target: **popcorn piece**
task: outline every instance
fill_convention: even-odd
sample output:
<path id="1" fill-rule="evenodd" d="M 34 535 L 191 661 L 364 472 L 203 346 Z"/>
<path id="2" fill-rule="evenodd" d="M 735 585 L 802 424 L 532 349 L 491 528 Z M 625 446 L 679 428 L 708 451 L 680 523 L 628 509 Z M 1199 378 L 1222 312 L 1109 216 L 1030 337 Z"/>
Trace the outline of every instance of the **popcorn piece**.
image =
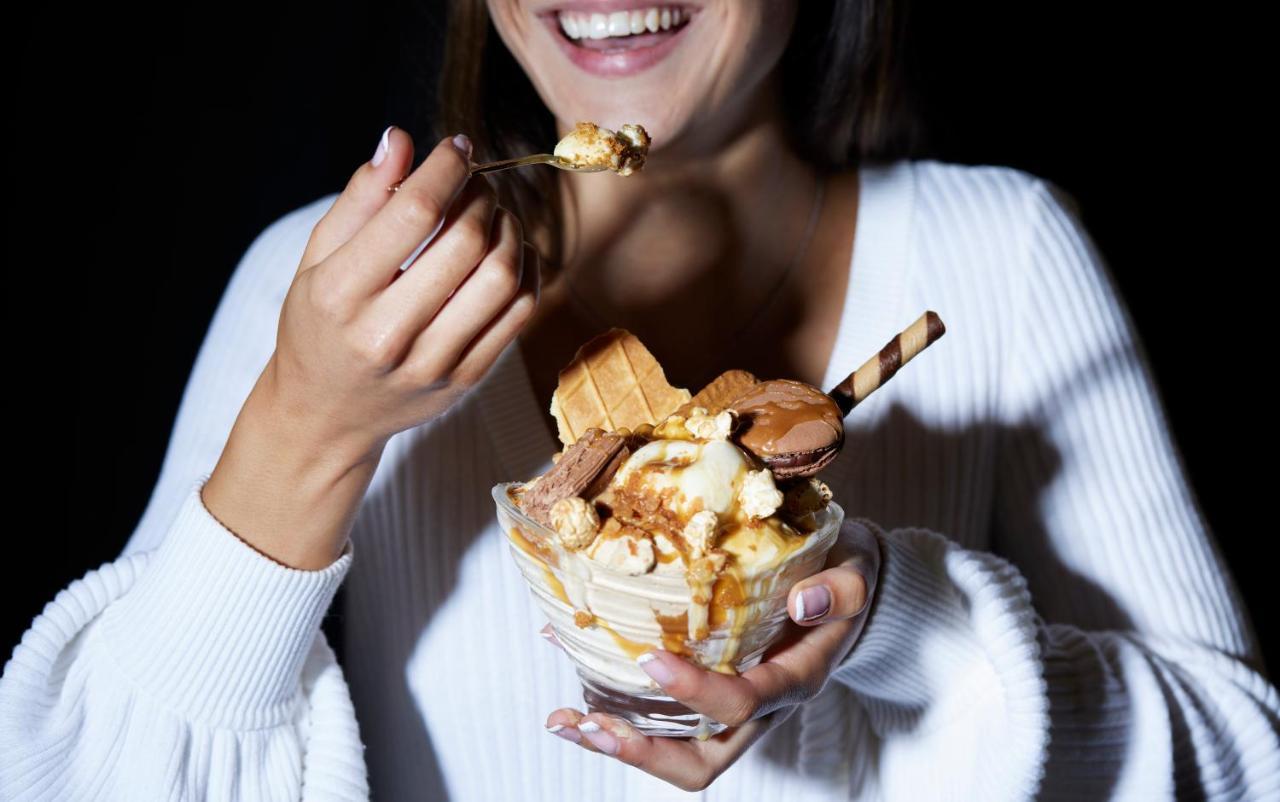
<path id="1" fill-rule="evenodd" d="M 685 424 L 685 428 L 697 438 L 708 440 L 726 440 L 731 432 L 735 419 L 734 413 L 729 410 L 724 410 L 713 416 L 709 415 L 706 409 L 695 406 Z"/>
<path id="2" fill-rule="evenodd" d="M 671 414 L 662 421 L 653 430 L 651 439 L 678 440 L 688 441 L 694 438 L 693 433 L 687 428 L 685 419 L 682 415 Z"/>
<path id="3" fill-rule="evenodd" d="M 743 481 L 739 494 L 739 506 L 749 518 L 756 519 L 766 518 L 774 514 L 783 502 L 783 493 L 776 488 L 771 471 L 767 469 L 749 471 Z"/>
<path id="4" fill-rule="evenodd" d="M 708 510 L 702 510 L 692 516 L 682 531 L 682 535 L 695 557 L 700 557 L 710 551 L 714 545 L 718 527 L 718 517 L 714 511 Z"/>
<path id="5" fill-rule="evenodd" d="M 789 515 L 799 518 L 825 508 L 833 497 L 832 490 L 823 482 L 815 478 L 810 478 L 804 481 L 799 482 L 789 487 L 784 494 L 783 508 Z"/>
<path id="6" fill-rule="evenodd" d="M 578 496 L 570 496 L 559 500 L 551 506 L 549 513 L 552 526 L 559 536 L 560 542 L 566 549 L 577 550 L 586 547 L 595 539 L 600 523 L 598 515 L 593 505 Z"/>
<path id="7" fill-rule="evenodd" d="M 656 561 L 652 540 L 633 528 L 628 528 L 615 537 L 599 537 L 586 553 L 590 559 L 611 569 L 633 576 L 644 574 L 652 570 Z"/>

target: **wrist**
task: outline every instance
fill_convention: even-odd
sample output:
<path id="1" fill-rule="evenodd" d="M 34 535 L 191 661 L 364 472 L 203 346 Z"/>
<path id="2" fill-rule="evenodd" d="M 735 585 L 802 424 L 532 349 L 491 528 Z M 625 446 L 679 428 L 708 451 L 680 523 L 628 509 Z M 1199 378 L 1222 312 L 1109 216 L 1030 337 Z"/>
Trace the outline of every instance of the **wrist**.
<path id="1" fill-rule="evenodd" d="M 357 468 L 371 461 L 377 462 L 390 435 L 344 424 L 339 413 L 324 392 L 299 393 L 296 382 L 280 376 L 288 373 L 279 367 L 277 355 L 273 353 L 247 398 L 236 423 L 236 427 L 252 428 L 257 436 L 267 436 L 290 449 L 290 453 L 309 470 L 324 470 L 331 473 Z"/>
<path id="2" fill-rule="evenodd" d="M 288 567 L 317 571 L 339 559 L 357 511 L 380 458 L 383 444 L 323 435 L 301 417 L 289 414 L 274 395 L 268 380 L 260 379 L 246 400 L 220 457 L 201 493 L 201 500 L 212 516 L 253 548 Z"/>

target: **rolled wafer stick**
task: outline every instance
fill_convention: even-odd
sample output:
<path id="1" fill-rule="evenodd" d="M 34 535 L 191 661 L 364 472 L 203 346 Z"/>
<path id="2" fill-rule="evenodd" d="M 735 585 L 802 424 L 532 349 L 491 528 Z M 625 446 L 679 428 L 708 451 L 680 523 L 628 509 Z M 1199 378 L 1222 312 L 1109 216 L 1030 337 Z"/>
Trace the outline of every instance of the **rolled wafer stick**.
<path id="1" fill-rule="evenodd" d="M 847 416 L 854 407 L 891 378 L 905 364 L 945 333 L 945 326 L 938 315 L 930 310 L 921 315 L 915 322 L 888 342 L 878 353 L 870 358 L 827 394 L 835 400 L 843 415 Z"/>

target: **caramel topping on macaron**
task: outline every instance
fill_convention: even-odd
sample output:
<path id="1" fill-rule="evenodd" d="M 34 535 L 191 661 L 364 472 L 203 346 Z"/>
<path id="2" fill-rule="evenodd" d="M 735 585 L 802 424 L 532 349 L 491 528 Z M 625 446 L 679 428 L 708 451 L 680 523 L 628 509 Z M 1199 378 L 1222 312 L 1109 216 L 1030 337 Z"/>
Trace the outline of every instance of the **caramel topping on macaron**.
<path id="1" fill-rule="evenodd" d="M 834 399 L 811 385 L 793 380 L 776 379 L 759 382 L 734 399 L 729 405 L 743 422 L 733 438 L 738 444 L 758 457 L 780 478 L 811 475 L 829 463 L 839 451 L 844 439 L 843 416 Z"/>

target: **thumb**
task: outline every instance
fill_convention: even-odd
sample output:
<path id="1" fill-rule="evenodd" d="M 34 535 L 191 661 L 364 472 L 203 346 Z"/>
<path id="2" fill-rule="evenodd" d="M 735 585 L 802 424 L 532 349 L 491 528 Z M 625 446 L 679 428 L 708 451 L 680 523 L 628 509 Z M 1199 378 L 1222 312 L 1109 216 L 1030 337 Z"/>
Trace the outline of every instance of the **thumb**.
<path id="1" fill-rule="evenodd" d="M 868 600 L 872 597 L 879 572 L 880 555 L 878 542 L 867 521 L 846 520 L 842 526 L 840 534 L 828 555 L 824 570 L 793 585 L 788 595 L 788 610 L 793 621 L 804 626 L 811 626 L 829 621 L 853 618 L 862 614 L 868 608 Z"/>

